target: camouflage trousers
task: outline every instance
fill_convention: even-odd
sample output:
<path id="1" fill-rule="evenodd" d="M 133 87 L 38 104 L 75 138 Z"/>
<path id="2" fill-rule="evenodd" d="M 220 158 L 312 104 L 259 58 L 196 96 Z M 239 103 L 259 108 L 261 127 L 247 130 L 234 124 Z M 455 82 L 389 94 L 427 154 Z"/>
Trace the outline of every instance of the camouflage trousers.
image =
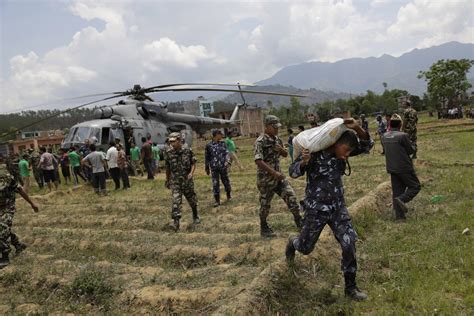
<path id="1" fill-rule="evenodd" d="M 341 270 L 345 273 L 354 273 L 357 271 L 356 250 L 355 244 L 357 239 L 357 234 L 353 228 L 351 219 L 349 215 L 346 206 L 338 209 L 331 208 L 331 212 L 316 210 L 306 211 L 304 216 L 303 227 L 298 237 L 293 242 L 293 246 L 302 254 L 307 255 L 312 252 L 321 233 L 326 224 L 329 225 L 336 239 L 340 244 L 342 251 Z"/>
<path id="2" fill-rule="evenodd" d="M 213 192 L 214 196 L 216 196 L 220 194 L 220 186 L 219 177 L 222 182 L 224 186 L 226 192 L 229 193 L 231 192 L 231 187 L 227 169 L 223 168 L 224 169 L 217 169 L 211 170 L 212 183 L 213 187 Z"/>
<path id="3" fill-rule="evenodd" d="M 44 187 L 44 180 L 42 170 L 38 168 L 33 168 L 33 173 L 35 180 L 37 183 L 40 189 Z"/>
<path id="4" fill-rule="evenodd" d="M 260 218 L 265 219 L 268 217 L 270 210 L 271 206 L 271 202 L 273 198 L 274 194 L 276 194 L 282 198 L 287 205 L 289 210 L 294 215 L 299 215 L 299 206 L 297 202 L 297 198 L 294 190 L 288 181 L 285 179 L 281 181 L 273 181 L 267 182 L 259 180 L 257 182 L 257 187 L 260 193 L 259 199 L 260 203 L 260 208 L 259 212 Z"/>
<path id="5" fill-rule="evenodd" d="M 12 234 L 12 223 L 14 215 L 14 214 L 15 213 L 2 210 L 1 212 L 0 210 L 0 253 L 9 253 L 10 251 L 10 238 Z"/>
<path id="6" fill-rule="evenodd" d="M 171 183 L 172 199 L 172 207 L 171 216 L 174 220 L 175 218 L 179 219 L 181 218 L 182 200 L 182 196 L 184 195 L 189 204 L 192 209 L 196 209 L 198 204 L 197 196 L 194 189 L 194 184 L 193 180 L 186 180 L 188 179 L 177 182 Z"/>

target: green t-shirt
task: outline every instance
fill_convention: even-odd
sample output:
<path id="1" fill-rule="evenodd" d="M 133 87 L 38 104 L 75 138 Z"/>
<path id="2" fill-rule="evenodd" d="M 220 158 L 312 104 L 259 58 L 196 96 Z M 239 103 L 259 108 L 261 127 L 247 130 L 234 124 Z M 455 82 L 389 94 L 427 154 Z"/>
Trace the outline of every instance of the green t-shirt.
<path id="1" fill-rule="evenodd" d="M 131 159 L 132 161 L 136 161 L 140 160 L 140 149 L 137 145 L 136 147 L 130 149 Z"/>
<path id="2" fill-rule="evenodd" d="M 21 178 L 22 177 L 28 177 L 30 176 L 29 165 L 28 161 L 24 159 L 21 159 L 18 164 L 20 173 Z"/>
<path id="3" fill-rule="evenodd" d="M 227 137 L 225 140 L 225 142 L 227 146 L 228 151 L 230 152 L 234 152 L 236 151 L 236 147 L 234 142 L 231 138 Z"/>
<path id="4" fill-rule="evenodd" d="M 70 164 L 73 168 L 74 167 L 80 166 L 80 157 L 78 153 L 74 151 L 72 151 L 68 153 L 68 156 L 70 160 Z"/>
<path id="5" fill-rule="evenodd" d="M 152 151 L 153 159 L 158 160 L 160 159 L 159 152 L 160 154 L 160 150 L 158 146 L 152 146 Z"/>

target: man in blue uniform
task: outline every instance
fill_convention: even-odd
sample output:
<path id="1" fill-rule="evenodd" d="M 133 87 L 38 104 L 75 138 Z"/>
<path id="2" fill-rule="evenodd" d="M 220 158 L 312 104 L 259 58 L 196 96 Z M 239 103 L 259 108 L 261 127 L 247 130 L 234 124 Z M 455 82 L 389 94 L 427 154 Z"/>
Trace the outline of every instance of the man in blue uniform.
<path id="1" fill-rule="evenodd" d="M 344 122 L 348 128 L 355 130 L 357 134 L 350 130 L 344 132 L 335 144 L 324 150 L 312 153 L 305 149 L 290 166 L 289 170 L 291 178 L 297 178 L 306 174 L 307 182 L 305 197 L 302 203 L 304 214 L 303 227 L 299 236 L 290 238 L 285 252 L 288 263 L 293 262 L 296 250 L 305 255 L 311 253 L 324 227 L 329 225 L 342 248 L 342 256 L 341 267 L 343 271 L 345 280 L 345 294 L 355 300 L 365 300 L 368 296 L 357 288 L 355 280 L 357 267 L 355 244 L 357 237 L 345 204 L 342 177 L 345 173 L 346 165 L 349 156 L 357 155 L 365 151 L 373 145 L 373 143 L 363 129 L 353 120 L 349 119 Z"/>
<path id="2" fill-rule="evenodd" d="M 223 184 L 227 195 L 227 200 L 231 200 L 231 187 L 228 172 L 228 168 L 231 164 L 229 152 L 226 145 L 222 140 L 223 136 L 221 130 L 217 129 L 212 131 L 213 140 L 206 145 L 205 152 L 205 170 L 207 175 L 211 174 L 213 187 L 213 192 L 215 200 L 214 207 L 220 206 L 220 190 L 219 177 Z"/>

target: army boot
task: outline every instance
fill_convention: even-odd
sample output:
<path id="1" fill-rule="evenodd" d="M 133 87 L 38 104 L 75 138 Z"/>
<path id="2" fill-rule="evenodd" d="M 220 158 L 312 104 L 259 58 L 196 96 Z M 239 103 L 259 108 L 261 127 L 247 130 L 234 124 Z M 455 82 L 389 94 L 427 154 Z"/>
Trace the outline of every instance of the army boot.
<path id="1" fill-rule="evenodd" d="M 0 269 L 1 269 L 9 265 L 10 261 L 9 260 L 9 256 L 8 252 L 3 252 L 2 254 L 2 258 L 0 260 Z"/>
<path id="2" fill-rule="evenodd" d="M 180 219 L 178 218 L 174 218 L 173 220 L 173 224 L 172 226 L 176 233 L 177 232 L 178 232 L 180 228 Z"/>
<path id="3" fill-rule="evenodd" d="M 294 246 L 294 240 L 298 237 L 292 236 L 290 236 L 288 240 L 288 241 L 285 252 L 286 260 L 288 264 L 292 264 L 294 262 L 295 254 L 296 250 Z"/>
<path id="4" fill-rule="evenodd" d="M 231 192 L 229 191 L 230 192 L 226 192 L 227 197 L 227 201 L 231 201 L 232 199 Z"/>
<path id="5" fill-rule="evenodd" d="M 262 219 L 261 217 L 260 221 L 261 235 L 263 237 L 267 237 L 271 238 L 276 237 L 276 235 L 273 230 L 269 227 L 267 222 L 266 219 Z"/>
<path id="6" fill-rule="evenodd" d="M 220 206 L 220 195 L 214 195 L 215 201 L 213 205 L 213 207 L 217 207 Z"/>
<path id="7" fill-rule="evenodd" d="M 355 279 L 356 275 L 355 273 L 346 273 L 344 274 L 345 284 L 345 295 L 351 299 L 357 301 L 361 301 L 365 300 L 369 297 L 359 289 L 356 285 Z"/>
<path id="8" fill-rule="evenodd" d="M 193 219 L 193 223 L 195 224 L 199 224 L 201 223 L 200 218 L 198 214 L 198 212 L 197 207 L 193 207 L 192 209 Z"/>
<path id="9" fill-rule="evenodd" d="M 23 243 L 19 242 L 21 243 L 19 243 L 15 245 L 14 246 L 16 250 L 15 254 L 17 255 L 24 251 L 27 247 L 27 245 Z"/>

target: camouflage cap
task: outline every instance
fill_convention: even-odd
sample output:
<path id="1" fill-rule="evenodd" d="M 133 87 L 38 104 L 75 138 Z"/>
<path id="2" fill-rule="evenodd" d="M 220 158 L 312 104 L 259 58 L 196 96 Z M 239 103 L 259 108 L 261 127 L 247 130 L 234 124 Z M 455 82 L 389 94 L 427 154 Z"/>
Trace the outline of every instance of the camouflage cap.
<path id="1" fill-rule="evenodd" d="M 402 121 L 402 119 L 400 115 L 396 113 L 394 113 L 391 117 L 391 121 L 395 121 L 394 120 L 398 121 Z"/>
<path id="2" fill-rule="evenodd" d="M 170 133 L 168 136 L 168 140 L 171 141 L 176 141 L 177 139 L 181 139 L 181 134 L 178 132 L 172 132 L 174 133 Z"/>
<path id="3" fill-rule="evenodd" d="M 278 128 L 282 126 L 278 117 L 273 115 L 267 115 L 264 120 L 264 125 L 272 125 L 273 127 Z"/>

